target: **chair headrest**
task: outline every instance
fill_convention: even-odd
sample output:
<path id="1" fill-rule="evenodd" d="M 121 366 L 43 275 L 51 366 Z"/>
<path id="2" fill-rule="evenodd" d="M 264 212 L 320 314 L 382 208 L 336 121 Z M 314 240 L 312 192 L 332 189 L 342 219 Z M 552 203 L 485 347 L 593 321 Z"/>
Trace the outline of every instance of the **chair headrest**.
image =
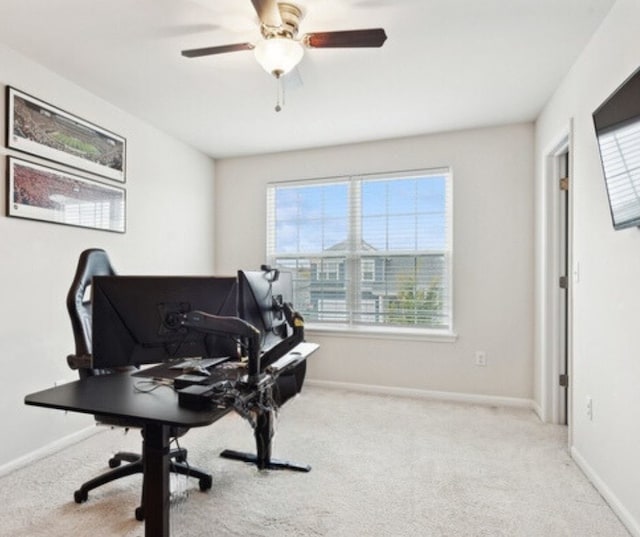
<path id="1" fill-rule="evenodd" d="M 107 254 L 103 249 L 93 248 L 83 251 L 80 255 L 75 275 L 67 296 L 67 307 L 72 325 L 76 348 L 76 355 L 91 355 L 91 305 L 86 291 L 90 285 L 94 276 L 101 276 L 116 275 Z"/>

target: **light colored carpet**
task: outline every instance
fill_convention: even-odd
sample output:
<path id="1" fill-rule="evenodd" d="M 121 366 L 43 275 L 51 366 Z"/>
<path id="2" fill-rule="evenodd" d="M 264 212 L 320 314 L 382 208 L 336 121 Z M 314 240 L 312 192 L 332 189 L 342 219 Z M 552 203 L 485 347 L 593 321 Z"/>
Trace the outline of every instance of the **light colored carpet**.
<path id="1" fill-rule="evenodd" d="M 531 411 L 382 396 L 306 387 L 302 395 L 290 402 L 280 412 L 273 454 L 313 465 L 310 474 L 287 472 L 258 472 L 253 466 L 217 458 L 223 448 L 254 450 L 250 425 L 233 414 L 210 427 L 191 430 L 181 441 L 188 448 L 190 462 L 213 472 L 214 489 L 201 494 L 195 480 L 174 479 L 175 500 L 171 509 L 171 536 L 298 537 L 418 536 L 437 537 L 629 537 L 627 531 L 567 455 L 565 427 L 542 424 Z M 141 476 L 129 477 L 91 492 L 85 504 L 75 505 L 71 495 L 80 483 L 105 469 L 109 454 L 121 448 L 138 449 L 140 433 L 105 429 L 87 440 L 0 479 L 0 535 L 16 537 L 122 536 L 143 537 L 144 527 L 132 517 L 139 500 Z"/>

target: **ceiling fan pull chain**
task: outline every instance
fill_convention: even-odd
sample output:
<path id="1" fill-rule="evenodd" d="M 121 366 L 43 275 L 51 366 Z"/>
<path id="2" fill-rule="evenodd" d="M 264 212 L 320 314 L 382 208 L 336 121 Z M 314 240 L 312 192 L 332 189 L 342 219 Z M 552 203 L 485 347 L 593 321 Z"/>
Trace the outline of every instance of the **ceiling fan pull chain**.
<path id="1" fill-rule="evenodd" d="M 277 102 L 275 108 L 275 112 L 280 112 L 285 103 L 284 94 L 284 87 L 283 85 L 282 76 L 277 76 Z"/>

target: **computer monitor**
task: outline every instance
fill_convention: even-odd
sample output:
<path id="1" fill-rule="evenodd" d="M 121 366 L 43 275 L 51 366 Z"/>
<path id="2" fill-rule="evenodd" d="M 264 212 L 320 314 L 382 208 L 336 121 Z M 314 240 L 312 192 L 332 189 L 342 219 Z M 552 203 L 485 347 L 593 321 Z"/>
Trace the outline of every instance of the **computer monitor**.
<path id="1" fill-rule="evenodd" d="M 286 304 L 291 302 L 292 292 L 292 278 L 290 273 L 282 272 L 275 269 L 266 268 L 259 271 L 238 270 L 238 316 L 252 325 L 259 330 L 261 339 L 260 354 L 260 368 L 263 369 L 279 358 L 300 342 L 299 338 L 294 337 L 294 327 L 287 322 L 285 311 Z M 301 333 L 300 329 L 297 334 Z"/>
<path id="2" fill-rule="evenodd" d="M 92 368 L 109 368 L 158 363 L 185 358 L 200 357 L 238 356 L 237 343 L 235 337 L 202 333 L 183 327 L 174 327 L 169 319 L 176 314 L 192 311 L 200 311 L 220 316 L 236 316 L 236 279 L 231 277 L 169 276 L 97 276 L 92 279 Z"/>

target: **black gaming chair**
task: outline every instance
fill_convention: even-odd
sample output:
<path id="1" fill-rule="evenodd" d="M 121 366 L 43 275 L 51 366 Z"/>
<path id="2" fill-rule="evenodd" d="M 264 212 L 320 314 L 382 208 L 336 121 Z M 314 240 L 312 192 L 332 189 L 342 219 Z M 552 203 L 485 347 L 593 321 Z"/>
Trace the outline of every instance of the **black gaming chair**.
<path id="1" fill-rule="evenodd" d="M 78 369 L 81 379 L 94 375 L 113 374 L 114 370 L 91 368 L 91 306 L 89 290 L 93 276 L 116 275 L 105 251 L 101 249 L 88 249 L 81 253 L 73 282 L 67 296 L 67 306 L 74 334 L 76 353 L 68 357 L 68 363 L 72 369 Z M 128 452 L 118 452 L 108 462 L 111 470 L 83 484 L 74 494 L 75 501 L 80 504 L 88 499 L 88 492 L 104 484 L 123 477 L 143 472 L 142 455 Z M 199 479 L 199 486 L 202 491 L 211 489 L 213 476 L 186 464 L 187 453 L 185 449 L 173 449 L 170 453 L 171 463 L 170 467 L 171 471 Z M 141 428 L 142 424 L 133 421 L 104 416 L 95 416 L 97 423 L 113 426 Z M 187 429 L 176 429 L 171 431 L 172 438 L 186 434 Z M 141 521 L 145 518 L 142 508 L 138 507 L 135 512 L 135 518 Z M 126 465 L 120 466 L 123 461 Z"/>

